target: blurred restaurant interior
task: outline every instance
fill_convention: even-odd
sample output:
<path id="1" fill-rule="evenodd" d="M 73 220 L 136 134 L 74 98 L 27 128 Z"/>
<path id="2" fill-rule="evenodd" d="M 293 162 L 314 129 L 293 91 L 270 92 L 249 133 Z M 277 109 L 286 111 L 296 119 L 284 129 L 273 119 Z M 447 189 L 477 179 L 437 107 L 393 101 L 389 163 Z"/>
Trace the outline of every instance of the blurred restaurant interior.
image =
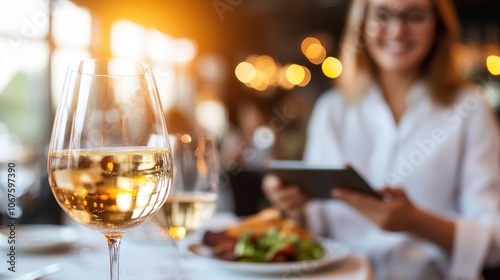
<path id="1" fill-rule="evenodd" d="M 317 96 L 336 84 L 334 79 L 342 73 L 342 63 L 337 58 L 341 33 L 350 0 L 147 0 L 143 1 L 121 0 L 0 0 L 0 172 L 4 172 L 8 162 L 16 162 L 19 169 L 19 186 L 24 206 L 19 208 L 21 221 L 32 223 L 58 223 L 58 215 L 47 217 L 47 202 L 54 203 L 46 178 L 46 152 L 56 107 L 62 87 L 66 68 L 70 61 L 91 57 L 123 57 L 145 62 L 154 67 L 169 131 L 173 133 L 202 127 L 219 137 L 222 167 L 221 188 L 227 192 L 227 202 L 219 207 L 247 216 L 267 203 L 261 198 L 260 183 L 265 164 L 270 159 L 301 159 L 308 118 Z M 498 109 L 500 105 L 500 0 L 455 0 L 463 31 L 461 43 L 453 47 L 454 59 L 461 76 L 483 86 L 492 105 Z M 5 191 L 4 182 L 0 182 L 0 193 Z M 53 214 L 61 209 L 55 204 Z"/>

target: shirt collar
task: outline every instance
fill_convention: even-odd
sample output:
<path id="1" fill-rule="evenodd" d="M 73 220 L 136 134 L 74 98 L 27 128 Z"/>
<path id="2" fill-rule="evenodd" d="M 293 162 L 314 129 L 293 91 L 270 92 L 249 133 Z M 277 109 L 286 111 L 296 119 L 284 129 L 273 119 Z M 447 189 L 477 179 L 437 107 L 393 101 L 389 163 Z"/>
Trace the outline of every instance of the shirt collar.
<path id="1" fill-rule="evenodd" d="M 422 98 L 428 97 L 428 86 L 424 79 L 421 78 L 416 80 L 409 90 L 407 95 L 406 102 L 408 108 L 414 104 Z M 380 87 L 378 83 L 372 82 L 368 89 L 367 94 L 367 98 L 374 98 L 386 103 L 384 98 Z"/>
<path id="2" fill-rule="evenodd" d="M 407 101 L 407 107 L 409 107 L 413 104 L 415 104 L 418 100 L 427 96 L 428 97 L 427 93 L 428 91 L 428 86 L 423 79 L 418 79 L 412 86 L 409 91 L 408 93 L 406 103 Z"/>

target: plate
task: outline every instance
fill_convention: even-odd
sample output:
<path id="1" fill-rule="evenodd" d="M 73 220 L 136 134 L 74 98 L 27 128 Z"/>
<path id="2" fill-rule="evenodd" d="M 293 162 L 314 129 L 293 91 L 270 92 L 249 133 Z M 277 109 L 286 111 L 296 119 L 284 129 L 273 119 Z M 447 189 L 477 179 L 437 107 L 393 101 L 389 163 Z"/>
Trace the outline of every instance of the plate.
<path id="1" fill-rule="evenodd" d="M 7 247 L 13 245 L 15 246 L 16 250 L 26 252 L 39 252 L 51 250 L 56 250 L 69 248 L 71 246 L 77 241 L 77 234 L 76 230 L 68 226 L 54 225 L 16 225 L 12 235 L 10 228 L 4 228 L 0 229 L 0 232 L 7 237 L 12 237 L 11 240 L 15 238 L 15 244 L 8 244 L 3 239 L 0 247 Z"/>
<path id="2" fill-rule="evenodd" d="M 212 249 L 206 245 L 198 243 L 188 246 L 189 253 L 196 258 L 210 263 L 224 269 L 239 272 L 257 274 L 269 274 L 286 273 L 296 271 L 304 271 L 313 272 L 320 269 L 337 263 L 345 259 L 351 255 L 351 249 L 346 245 L 329 240 L 320 240 L 321 245 L 325 248 L 325 256 L 321 259 L 317 260 L 274 263 L 252 263 L 229 261 L 218 259 L 212 255 Z"/>

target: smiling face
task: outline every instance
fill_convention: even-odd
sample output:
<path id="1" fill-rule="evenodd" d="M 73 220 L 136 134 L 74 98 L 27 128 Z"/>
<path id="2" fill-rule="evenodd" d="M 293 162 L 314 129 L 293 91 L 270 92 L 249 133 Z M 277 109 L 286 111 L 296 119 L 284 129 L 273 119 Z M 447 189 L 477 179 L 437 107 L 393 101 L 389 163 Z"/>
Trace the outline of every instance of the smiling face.
<path id="1" fill-rule="evenodd" d="M 378 71 L 396 72 L 399 73 L 412 72 L 419 69 L 423 61 L 427 56 L 433 44 L 436 30 L 436 20 L 431 0 L 369 0 L 366 14 L 365 33 L 365 39 L 367 46 L 368 53 L 375 63 Z"/>

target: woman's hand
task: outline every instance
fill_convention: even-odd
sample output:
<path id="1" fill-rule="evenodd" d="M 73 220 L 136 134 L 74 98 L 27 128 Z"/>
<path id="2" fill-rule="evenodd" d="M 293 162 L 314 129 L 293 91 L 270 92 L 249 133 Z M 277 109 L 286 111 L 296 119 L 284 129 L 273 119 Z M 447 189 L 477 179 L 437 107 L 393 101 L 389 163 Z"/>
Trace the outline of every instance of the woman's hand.
<path id="1" fill-rule="evenodd" d="M 382 229 L 389 231 L 402 231 L 412 233 L 435 243 L 448 251 L 452 250 L 455 231 L 455 224 L 452 222 L 424 211 L 416 207 L 410 200 L 403 189 L 387 187 L 377 192 L 385 199 L 380 200 L 355 192 L 337 188 L 332 189 L 332 196 L 342 200 L 347 203 L 372 221 Z"/>
<path id="2" fill-rule="evenodd" d="M 377 192 L 384 198 L 384 200 L 380 200 L 355 192 L 339 188 L 334 188 L 332 192 L 332 196 L 342 200 L 371 220 L 383 230 L 392 231 L 408 231 L 412 224 L 412 218 L 414 217 L 418 210 L 408 198 L 402 188 L 391 188 L 387 187 Z"/>
<path id="3" fill-rule="evenodd" d="M 303 209 L 308 199 L 305 194 L 301 191 L 298 186 L 284 186 L 278 177 L 274 175 L 266 175 L 263 180 L 263 191 L 268 200 L 274 205 L 284 212 L 288 216 L 294 219 L 301 224 L 303 224 Z"/>

